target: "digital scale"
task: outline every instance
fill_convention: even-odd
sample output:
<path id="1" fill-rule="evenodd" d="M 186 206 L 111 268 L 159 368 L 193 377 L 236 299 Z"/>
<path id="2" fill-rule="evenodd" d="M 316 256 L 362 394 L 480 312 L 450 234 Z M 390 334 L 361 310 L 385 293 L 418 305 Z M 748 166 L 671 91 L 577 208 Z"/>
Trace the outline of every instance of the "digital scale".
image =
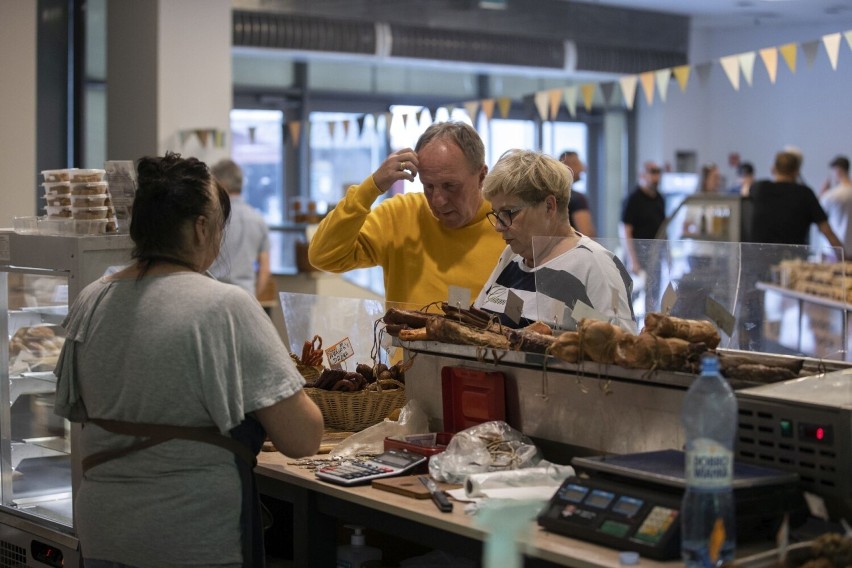
<path id="1" fill-rule="evenodd" d="M 634 551 L 645 557 L 661 560 L 674 559 L 680 557 L 680 510 L 682 497 L 686 486 L 684 472 L 685 453 L 675 450 L 572 459 L 572 464 L 578 475 L 565 480 L 538 518 L 538 523 L 549 531 L 578 539 L 602 544 L 621 551 Z M 790 513 L 793 524 L 803 521 L 806 515 L 804 500 L 798 487 L 798 477 L 795 473 L 737 462 L 734 466 L 733 485 L 736 508 L 737 540 L 741 542 L 773 537 L 786 513 Z"/>

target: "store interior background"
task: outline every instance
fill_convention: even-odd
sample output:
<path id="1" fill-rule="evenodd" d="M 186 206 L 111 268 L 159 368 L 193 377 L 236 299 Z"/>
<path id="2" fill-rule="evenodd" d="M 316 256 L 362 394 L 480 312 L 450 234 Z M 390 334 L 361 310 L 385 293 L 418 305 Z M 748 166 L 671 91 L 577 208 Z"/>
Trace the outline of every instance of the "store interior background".
<path id="1" fill-rule="evenodd" d="M 213 0 L 88 0 L 85 4 L 89 26 L 86 42 L 86 83 L 78 97 L 83 109 L 75 115 L 63 106 L 68 94 L 55 86 L 56 68 L 69 59 L 62 38 L 37 33 L 79 2 L 14 0 L 0 3 L 0 139 L 3 186 L 0 190 L 0 226 L 10 227 L 15 216 L 37 214 L 39 170 L 67 166 L 100 167 L 104 159 L 129 159 L 173 149 L 211 162 L 228 155 L 228 145 L 203 144 L 185 133 L 203 129 L 228 133 L 232 108 L 249 100 L 259 108 L 282 108 L 288 120 L 313 112 L 384 113 L 392 104 L 447 105 L 489 97 L 512 97 L 512 117 L 540 123 L 531 100 L 535 92 L 593 81 L 616 81 L 620 76 L 680 65 L 714 62 L 705 81 L 693 71 L 685 93 L 672 78 L 664 103 L 658 97 L 649 105 L 639 87 L 633 110 L 598 102 L 592 112 L 578 111 L 577 119 L 589 125 L 588 176 L 591 203 L 600 237 L 617 237 L 621 201 L 635 182 L 639 166 L 647 159 L 676 166 L 678 153 L 692 153 L 697 164 L 716 162 L 731 184 L 735 175 L 727 160 L 732 151 L 755 164 L 759 178 L 768 176 L 774 153 L 787 144 L 804 150 L 803 179 L 818 189 L 828 173 L 828 163 L 835 154 L 852 154 L 852 110 L 847 100 L 852 88 L 852 49 L 844 38 L 835 71 L 822 46 L 810 65 L 799 47 L 795 74 L 779 59 L 777 81 L 772 85 L 760 59 L 755 63 L 753 83 L 734 90 L 719 64 L 720 57 L 786 44 L 819 41 L 823 35 L 852 30 L 852 11 L 840 9 L 831 17 L 782 22 L 754 16 L 721 27 L 701 25 L 684 16 L 586 5 L 587 11 L 566 11 L 564 0 L 509 0 L 506 11 L 483 9 L 473 1 L 436 0 L 425 5 L 416 1 L 380 2 Z M 389 57 L 233 47 L 232 13 L 260 10 L 314 20 L 373 22 L 480 33 L 506 33 L 516 39 L 564 38 L 575 40 L 578 51 L 599 49 L 597 61 L 586 60 L 586 69 L 569 71 L 535 66 L 533 58 L 524 66 L 439 62 Z M 350 297 L 376 297 L 376 293 L 336 276 L 278 271 L 278 290 Z M 308 156 L 289 143 L 285 177 L 284 200 L 310 192 Z M 575 22 L 557 18 L 554 14 L 595 16 Z M 562 106 L 559 121 L 574 121 Z M 814 10 L 822 10 L 827 3 L 815 1 Z"/>

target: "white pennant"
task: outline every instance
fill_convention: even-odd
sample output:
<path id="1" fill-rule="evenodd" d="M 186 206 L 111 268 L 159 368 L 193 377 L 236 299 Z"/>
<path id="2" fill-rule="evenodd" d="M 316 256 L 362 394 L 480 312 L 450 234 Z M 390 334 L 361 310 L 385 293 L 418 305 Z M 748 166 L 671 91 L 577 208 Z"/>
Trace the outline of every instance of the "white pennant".
<path id="1" fill-rule="evenodd" d="M 739 90 L 739 59 L 737 55 L 720 58 L 720 62 L 726 74 L 734 89 L 735 90 Z"/>
<path id="2" fill-rule="evenodd" d="M 824 35 L 822 39 L 825 48 L 829 57 L 833 71 L 837 69 L 838 58 L 841 39 L 841 34 L 839 33 Z"/>
<path id="3" fill-rule="evenodd" d="M 630 76 L 622 77 L 618 80 L 624 97 L 626 106 L 629 110 L 633 109 L 638 82 L 638 75 L 632 75 Z"/>
<path id="4" fill-rule="evenodd" d="M 661 102 L 665 102 L 671 76 L 671 69 L 664 69 L 656 71 L 656 79 L 657 89 L 659 92 Z"/>
<path id="5" fill-rule="evenodd" d="M 750 87 L 752 85 L 754 66 L 756 55 L 755 51 L 739 54 L 739 65 L 746 80 L 746 81 Z"/>

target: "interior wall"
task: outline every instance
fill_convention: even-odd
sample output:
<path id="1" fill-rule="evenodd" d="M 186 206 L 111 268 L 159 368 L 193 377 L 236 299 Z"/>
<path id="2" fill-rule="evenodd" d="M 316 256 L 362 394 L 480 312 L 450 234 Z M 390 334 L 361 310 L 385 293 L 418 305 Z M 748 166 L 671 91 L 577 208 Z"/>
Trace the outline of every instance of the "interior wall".
<path id="1" fill-rule="evenodd" d="M 0 76 L 5 77 L 0 83 L 0 146 L 6 150 L 0 153 L 0 172 L 2 176 L 2 186 L 0 190 L 0 227 L 12 227 L 15 216 L 36 215 L 36 188 L 39 181 L 35 175 L 36 169 L 36 25 L 37 3 L 33 1 L 16 1 L 12 2 L 0 2 Z"/>
<path id="2" fill-rule="evenodd" d="M 852 155 L 852 143 L 847 134 L 852 126 L 852 109 L 847 100 L 852 88 L 852 51 L 844 39 L 841 43 L 837 69 L 833 70 L 822 44 L 812 65 L 808 65 L 802 49 L 798 48 L 796 72 L 792 73 L 779 54 L 777 79 L 773 85 L 758 54 L 755 62 L 753 83 L 750 87 L 741 74 L 739 91 L 734 89 L 717 59 L 722 56 L 779 46 L 791 42 L 799 44 L 820 39 L 825 34 L 839 32 L 852 28 L 852 22 L 840 22 L 834 27 L 771 28 L 759 27 L 747 32 L 697 33 L 693 39 L 692 65 L 713 61 L 706 83 L 701 81 L 694 68 L 686 92 L 682 94 L 675 80 L 670 81 L 666 102 L 657 102 L 649 106 L 641 92 L 637 93 L 637 163 L 649 158 L 674 164 L 676 151 L 696 151 L 697 163 L 716 162 L 730 185 L 734 182 L 735 172 L 728 164 L 728 153 L 735 152 L 755 165 L 758 177 L 768 177 L 775 153 L 787 145 L 798 146 L 804 153 L 803 178 L 817 191 L 828 174 L 828 162 L 838 153 Z"/>

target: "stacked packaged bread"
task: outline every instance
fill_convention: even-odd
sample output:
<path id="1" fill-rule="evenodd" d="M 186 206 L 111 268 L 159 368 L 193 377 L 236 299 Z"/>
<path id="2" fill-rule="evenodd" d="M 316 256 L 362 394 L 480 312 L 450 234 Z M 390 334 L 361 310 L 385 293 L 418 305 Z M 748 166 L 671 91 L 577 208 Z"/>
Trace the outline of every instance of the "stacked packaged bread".
<path id="1" fill-rule="evenodd" d="M 39 226 L 39 232 L 47 234 L 68 235 L 97 235 L 114 232 L 116 227 L 115 212 L 110 200 L 108 184 L 104 179 L 105 169 L 89 169 L 67 168 L 42 171 L 45 205 L 47 216 Z"/>

